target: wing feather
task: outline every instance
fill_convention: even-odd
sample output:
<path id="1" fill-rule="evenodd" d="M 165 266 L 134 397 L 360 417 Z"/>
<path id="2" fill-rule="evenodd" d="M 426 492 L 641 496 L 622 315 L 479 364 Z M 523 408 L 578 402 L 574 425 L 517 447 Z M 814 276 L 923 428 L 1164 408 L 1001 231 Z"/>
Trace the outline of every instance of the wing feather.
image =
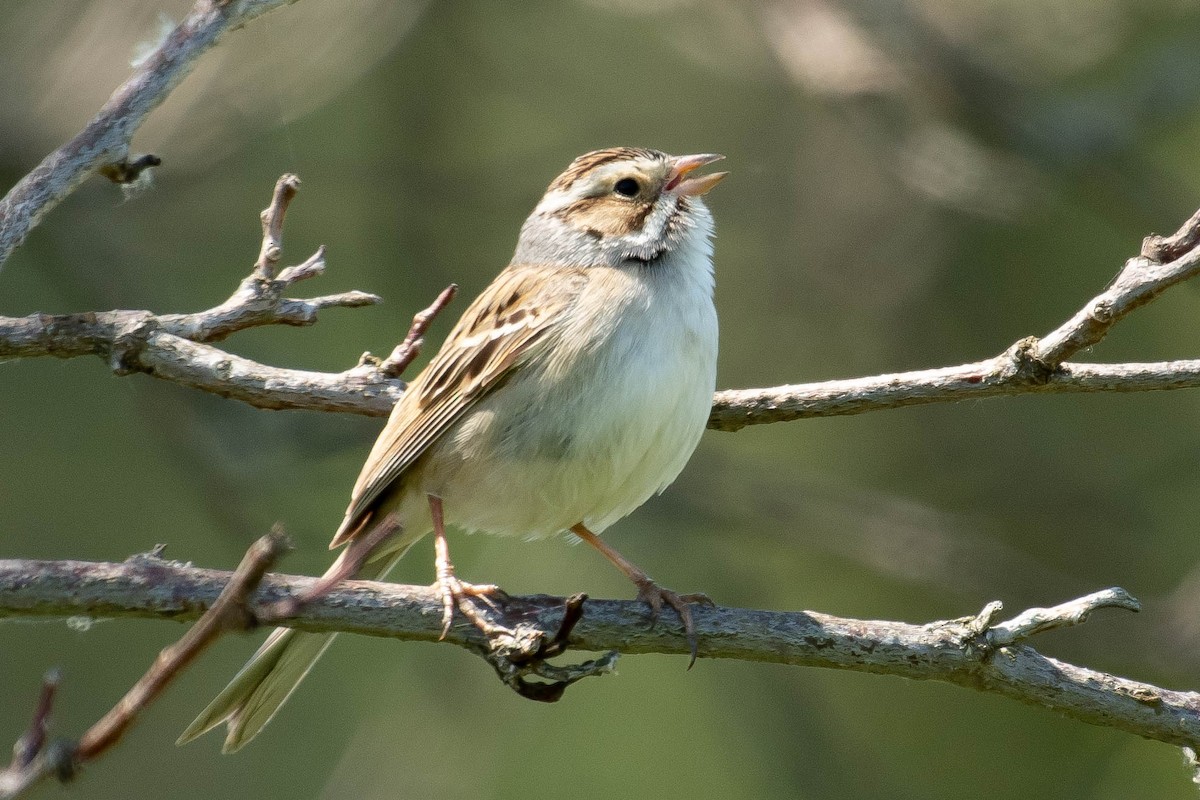
<path id="1" fill-rule="evenodd" d="M 529 361 L 545 348 L 549 332 L 570 311 L 584 278 L 582 269 L 509 266 L 468 308 L 433 359 L 409 386 L 393 410 L 355 484 L 345 518 L 330 546 L 338 547 L 358 533 L 376 501 L 410 469 L 431 444 L 448 431 L 477 402 L 501 385 L 512 370 Z"/>

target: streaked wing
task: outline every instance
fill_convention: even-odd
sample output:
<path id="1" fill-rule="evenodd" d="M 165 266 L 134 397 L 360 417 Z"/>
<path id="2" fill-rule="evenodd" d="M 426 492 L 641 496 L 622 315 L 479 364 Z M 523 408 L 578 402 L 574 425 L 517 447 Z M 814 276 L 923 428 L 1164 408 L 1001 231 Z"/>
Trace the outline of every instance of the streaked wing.
<path id="1" fill-rule="evenodd" d="M 582 269 L 510 266 L 493 281 L 465 312 L 435 357 L 408 387 L 377 440 L 354 487 L 345 518 L 330 546 L 336 548 L 358 532 L 373 503 L 408 470 L 433 442 L 457 422 L 467 410 L 503 382 L 504 377 L 542 349 L 552 328 L 570 311 L 584 277 Z"/>

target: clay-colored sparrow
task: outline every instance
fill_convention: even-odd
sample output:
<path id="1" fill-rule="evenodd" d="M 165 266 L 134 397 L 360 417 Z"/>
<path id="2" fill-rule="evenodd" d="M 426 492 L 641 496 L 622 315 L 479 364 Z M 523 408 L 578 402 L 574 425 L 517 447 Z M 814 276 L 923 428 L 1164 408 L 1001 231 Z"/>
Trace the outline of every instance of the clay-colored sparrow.
<path id="1" fill-rule="evenodd" d="M 530 538 L 571 532 L 598 549 L 638 585 L 638 595 L 657 611 L 664 602 L 676 609 L 694 638 L 689 603 L 697 598 L 667 591 L 595 536 L 669 485 L 684 467 L 705 428 L 715 384 L 718 326 L 713 302 L 712 217 L 701 199 L 726 173 L 688 176 L 720 155 L 671 156 L 647 149 L 613 148 L 582 155 L 555 180 L 523 226 L 512 261 L 465 312 L 435 357 L 408 387 L 375 444 L 354 487 L 350 505 L 330 547 L 349 544 L 328 575 L 385 519 L 400 529 L 372 552 L 355 577 L 381 578 L 414 542 L 433 530 L 448 625 L 456 603 L 494 587 L 473 587 L 455 579 L 446 549 L 443 521 L 468 529 Z M 334 637 L 279 628 L 180 738 L 180 744 L 227 720 L 226 753 L 239 749 L 269 721 Z"/>

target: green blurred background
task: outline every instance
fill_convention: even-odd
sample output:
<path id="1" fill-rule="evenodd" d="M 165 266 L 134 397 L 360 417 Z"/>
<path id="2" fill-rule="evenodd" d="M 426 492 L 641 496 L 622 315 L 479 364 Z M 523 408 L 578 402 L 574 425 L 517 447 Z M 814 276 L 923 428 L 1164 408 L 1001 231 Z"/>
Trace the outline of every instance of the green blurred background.
<path id="1" fill-rule="evenodd" d="M 329 275 L 302 287 L 306 295 L 360 288 L 387 298 L 379 308 L 326 311 L 316 328 L 252 330 L 226 342 L 232 351 L 282 366 L 340 371 L 367 349 L 386 355 L 415 313 L 451 280 L 472 297 L 508 259 L 520 221 L 573 155 L 612 143 L 727 154 L 731 176 L 715 193 L 722 387 L 751 387 L 947 365 L 994 355 L 1022 336 L 1049 332 L 1102 287 L 1150 231 L 1170 232 L 1200 204 L 1200 15 L 1183 0 L 901 0 L 339 3 L 304 0 L 228 36 L 140 131 L 134 148 L 163 156 L 153 187 L 129 195 L 94 179 L 48 216 L 0 273 L 0 314 L 119 308 L 186 311 L 218 304 L 247 272 L 258 250 L 258 217 L 279 174 L 295 170 L 305 181 L 284 236 L 288 264 L 328 244 Z M 452 648 L 343 637 L 264 736 L 236 757 L 220 757 L 218 736 L 179 750 L 174 737 L 258 643 L 251 636 L 224 639 L 164 697 L 115 752 L 87 769 L 75 796 L 323 798 L 600 796 L 801 798 L 1194 797 L 1178 750 L 957 687 L 848 673 L 705 661 L 688 673 L 682 657 L 628 656 L 615 677 L 583 682 L 550 707 L 518 699 L 477 658 Z M 1081 628 L 1038 638 L 1037 648 L 1071 661 L 1176 688 L 1200 688 L 1200 541 L 1196 538 L 1200 391 L 997 399 L 708 434 L 679 482 L 610 532 L 608 539 L 669 587 L 707 591 L 724 604 L 918 621 L 966 615 L 999 598 L 1013 611 L 1120 584 L 1145 601 L 1142 615 L 1103 614 Z M 118 560 L 164 541 L 172 558 L 231 568 L 251 540 L 281 520 L 300 544 L 283 568 L 315 574 L 379 421 L 343 415 L 261 411 L 140 376 L 116 378 L 96 359 L 0 364 L 0 556 Z M 6 188 L 80 127 L 129 72 L 129 58 L 188 2 L 9 2 L 0 30 L 0 181 Z M 42 670 L 60 664 L 66 677 L 53 727 L 70 736 L 97 718 L 182 629 L 170 623 L 31 621 L 0 624 L 0 740 L 10 741 L 25 725 Z M 514 591 L 630 597 L 630 586 L 595 554 L 566 544 L 455 536 L 460 573 Z M 1200 294 L 1186 285 L 1136 314 L 1086 357 L 1110 361 L 1200 357 Z M 426 542 L 401 565 L 396 580 L 427 583 L 433 574 Z M 448 331 L 454 312 L 434 325 L 434 343 Z"/>

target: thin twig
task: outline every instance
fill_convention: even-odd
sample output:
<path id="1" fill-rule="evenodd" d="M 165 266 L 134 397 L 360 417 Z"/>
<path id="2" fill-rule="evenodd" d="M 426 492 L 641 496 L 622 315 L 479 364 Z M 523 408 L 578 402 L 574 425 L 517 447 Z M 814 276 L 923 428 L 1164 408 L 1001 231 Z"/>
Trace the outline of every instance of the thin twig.
<path id="1" fill-rule="evenodd" d="M 13 749 L 13 758 L 8 772 L 15 772 L 26 769 L 43 750 L 47 741 L 49 718 L 57 689 L 61 681 L 61 673 L 56 669 L 51 669 L 43 677 L 41 689 L 33 717 L 27 730 L 18 740 Z M 0 778 L 0 792 L 3 791 L 3 778 Z"/>
<path id="2" fill-rule="evenodd" d="M 1034 358 L 1049 370 L 1073 355 L 1100 342 L 1114 325 L 1134 310 L 1152 301 L 1167 289 L 1195 275 L 1200 269 L 1200 248 L 1189 251 L 1172 262 L 1161 265 L 1140 257 L 1129 260 L 1109 287 L 1091 300 L 1067 322 L 1037 342 Z"/>
<path id="3" fill-rule="evenodd" d="M 90 728 L 80 739 L 76 753 L 77 762 L 82 763 L 93 759 L 115 744 L 145 708 L 209 645 L 224 632 L 255 627 L 259 622 L 249 607 L 249 598 L 270 568 L 290 547 L 288 536 L 277 528 L 253 544 L 212 606 L 179 640 L 162 651 L 151 668 L 130 690 L 115 707 Z"/>
<path id="4" fill-rule="evenodd" d="M 1117 608 L 1136 612 L 1141 610 L 1141 604 L 1123 589 L 1110 588 L 1049 608 L 1030 608 L 1008 621 L 992 625 L 987 628 L 988 644 L 993 647 L 1002 647 L 1017 643 L 1045 631 L 1082 624 L 1097 610 L 1105 608 Z"/>
<path id="5" fill-rule="evenodd" d="M 364 535 L 353 540 L 345 547 L 333 567 L 303 592 L 294 594 L 266 606 L 258 611 L 257 615 L 260 622 L 276 622 L 295 616 L 307 605 L 325 596 L 340 583 L 358 574 L 364 564 L 384 541 L 399 532 L 401 528 L 395 517 L 390 515 Z"/>
<path id="6" fill-rule="evenodd" d="M 275 267 L 282 254 L 282 231 L 286 213 L 291 201 L 297 193 L 300 183 L 299 178 L 293 174 L 285 174 L 277 181 L 270 205 L 261 212 L 263 238 L 259 256 L 255 263 L 253 273 L 257 278 L 270 279 L 275 276 Z"/>
<path id="7" fill-rule="evenodd" d="M 325 269 L 324 245 L 301 264 L 284 268 L 272 279 L 279 257 L 286 209 L 300 188 L 295 175 L 283 175 L 276 184 L 270 205 L 262 212 L 263 244 L 253 271 L 223 304 L 195 313 L 155 315 L 147 311 L 116 311 L 63 315 L 34 314 L 23 318 L 0 317 L 0 359 L 51 355 L 63 358 L 85 355 L 99 355 L 118 376 L 138 372 L 267 408 L 302 408 L 386 415 L 403 392 L 404 383 L 398 379 L 399 370 L 416 356 L 424 329 L 455 294 L 453 287 L 443 291 L 434 304 L 416 316 L 403 346 L 406 364 L 367 358 L 343 373 L 321 373 L 270 367 L 211 346 L 239 330 L 269 324 L 312 325 L 323 308 L 356 307 L 381 302 L 377 295 L 353 291 L 307 299 L 287 299 L 283 294 L 295 283 L 322 275 Z"/>
<path id="8" fill-rule="evenodd" d="M 403 340 L 379 366 L 381 374 L 391 378 L 398 378 L 419 354 L 424 342 L 423 337 L 435 318 L 453 299 L 457 295 L 458 285 L 452 283 L 442 291 L 431 305 L 414 316 L 410 329 Z"/>

